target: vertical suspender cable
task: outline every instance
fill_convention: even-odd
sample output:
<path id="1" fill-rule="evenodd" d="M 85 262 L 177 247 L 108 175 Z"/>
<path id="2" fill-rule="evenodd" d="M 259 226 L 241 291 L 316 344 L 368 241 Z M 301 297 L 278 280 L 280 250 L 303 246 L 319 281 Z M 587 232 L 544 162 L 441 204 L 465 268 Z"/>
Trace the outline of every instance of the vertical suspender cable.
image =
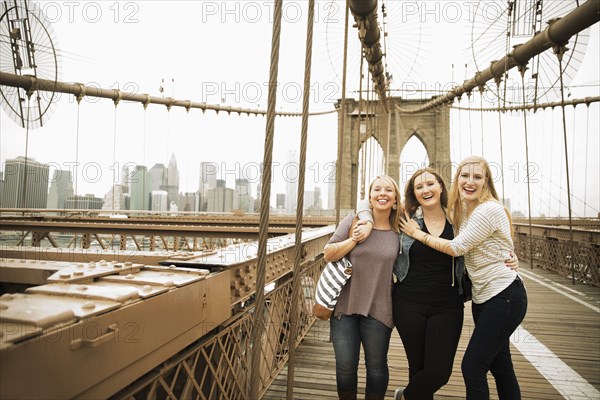
<path id="1" fill-rule="evenodd" d="M 146 146 L 147 134 L 146 130 L 147 126 L 147 108 L 148 102 L 143 105 L 144 109 L 143 130 L 143 149 L 142 160 L 142 164 L 146 169 Z M 146 203 L 147 198 L 146 193 L 146 177 L 147 171 L 143 171 L 142 182 L 142 207 L 144 211 L 148 211 L 148 206 Z"/>
<path id="2" fill-rule="evenodd" d="M 575 143 L 576 135 L 576 105 L 573 105 L 573 116 L 572 137 L 573 137 L 572 144 L 572 155 L 571 159 L 573 164 L 571 171 L 571 181 L 573 184 L 573 189 L 575 189 L 575 177 L 574 173 L 575 167 L 575 151 L 576 141 Z M 586 167 L 587 169 L 587 164 Z"/>
<path id="3" fill-rule="evenodd" d="M 75 159 L 75 163 L 74 174 L 75 172 L 74 181 L 74 186 L 75 204 L 74 208 L 79 210 L 78 197 L 78 184 L 79 152 L 79 144 L 80 122 L 80 105 L 81 97 L 77 97 L 77 105 L 76 128 L 76 144 Z"/>
<path id="4" fill-rule="evenodd" d="M 341 120 L 340 129 L 338 133 L 338 151 L 336 163 L 336 227 L 339 223 L 340 215 L 341 197 L 342 181 L 341 183 L 342 175 L 341 171 L 343 151 L 343 137 L 345 133 L 346 117 L 346 112 L 345 108 L 346 98 L 347 58 L 348 42 L 349 9 L 349 5 L 348 0 L 346 2 L 345 20 L 344 39 L 343 73 L 342 82 L 342 97 L 340 109 L 340 116 Z"/>
<path id="5" fill-rule="evenodd" d="M 26 131 L 26 136 L 25 153 L 24 168 L 23 187 L 22 196 L 20 202 L 15 202 L 17 207 L 19 207 L 23 209 L 26 208 L 27 186 L 27 181 L 28 149 L 29 128 L 30 108 L 30 99 L 33 92 L 27 92 L 27 108 Z"/>
<path id="6" fill-rule="evenodd" d="M 306 47 L 304 86 L 303 103 L 301 129 L 301 140 L 299 174 L 298 187 L 296 220 L 295 239 L 293 284 L 292 291 L 290 325 L 290 330 L 288 340 L 288 352 L 289 350 L 287 385 L 287 400 L 293 400 L 293 390 L 295 359 L 295 352 L 297 339 L 299 307 L 296 306 L 300 291 L 300 284 L 302 273 L 300 264 L 302 253 L 302 243 L 301 245 L 304 198 L 304 191 L 306 168 L 307 137 L 311 74 L 313 33 L 314 15 L 314 0 L 309 0 L 308 7 L 308 13 Z"/>
<path id="7" fill-rule="evenodd" d="M 500 152 L 501 181 L 502 193 L 502 201 L 504 205 L 506 205 L 505 184 L 504 164 L 503 153 L 503 141 L 502 120 L 501 116 L 502 112 L 499 106 L 498 112 L 498 116 L 499 120 L 498 119 L 499 130 Z M 500 106 L 500 99 L 498 99 L 498 103 Z"/>
<path id="8" fill-rule="evenodd" d="M 361 198 L 365 198 L 366 185 L 367 157 L 367 149 L 371 123 L 372 123 L 371 114 L 370 90 L 369 86 L 370 82 L 369 77 L 369 72 L 367 72 L 366 87 L 366 98 L 367 96 L 366 105 L 365 142 L 361 146 L 362 149 L 361 154 Z"/>
<path id="9" fill-rule="evenodd" d="M 469 151 L 469 155 L 473 155 L 472 131 L 471 126 L 471 91 L 468 91 L 467 94 L 468 107 L 467 114 L 468 112 L 469 133 L 469 140 L 470 146 Z M 467 64 L 465 64 L 465 74 L 464 81 L 468 80 L 467 79 Z"/>
<path id="10" fill-rule="evenodd" d="M 363 123 L 366 130 L 367 119 L 366 114 L 366 109 L 363 111 L 364 102 L 362 97 L 363 93 L 363 82 L 364 74 L 363 76 L 364 64 L 364 53 L 363 55 L 364 49 L 362 42 L 361 44 L 361 59 L 359 77 L 359 118 L 358 122 L 359 126 L 357 136 L 356 151 L 357 159 L 361 153 L 361 146 L 362 148 L 361 138 Z M 357 185 L 360 185 L 360 199 L 364 199 L 364 183 L 362 186 L 360 182 L 357 182 Z M 357 177 L 360 172 L 357 164 Z M 362 175 L 361 180 L 362 182 Z"/>
<path id="11" fill-rule="evenodd" d="M 584 208 L 583 215 L 585 218 L 585 214 L 587 206 L 587 174 L 588 170 L 587 165 L 588 165 L 589 143 L 589 103 L 587 104 L 586 115 L 586 143 L 585 150 L 586 148 L 585 163 L 586 167 L 584 175 Z"/>
<path id="12" fill-rule="evenodd" d="M 480 124 L 481 144 L 481 156 L 484 157 L 484 128 L 483 107 L 483 96 L 484 88 L 485 87 L 481 86 L 479 87 L 480 93 Z"/>
<path id="13" fill-rule="evenodd" d="M 390 154 L 390 146 L 391 124 L 391 120 L 392 108 L 390 105 L 390 111 L 388 112 L 387 131 L 387 142 L 386 146 L 387 148 L 385 156 L 385 166 L 384 173 L 389 176 L 389 166 L 390 160 L 389 162 Z"/>
<path id="14" fill-rule="evenodd" d="M 503 150 L 503 138 L 501 112 L 500 109 L 505 107 L 506 103 L 507 82 L 508 76 L 508 57 L 505 57 L 505 61 L 503 79 L 504 87 L 502 99 L 502 107 L 500 104 L 501 97 L 500 96 L 500 86 L 502 78 L 498 76 L 495 80 L 498 96 L 498 101 L 499 133 L 500 147 L 501 169 L 501 174 L 502 178 L 501 180 L 503 205 L 506 205 L 505 182 Z M 510 35 L 510 30 L 514 0 L 510 0 L 508 3 L 508 9 L 505 46 L 505 54 L 509 55 Z"/>
<path id="15" fill-rule="evenodd" d="M 467 111 L 468 115 L 469 133 L 470 153 L 470 155 L 473 155 L 473 143 L 472 134 L 471 113 L 471 97 L 472 93 L 471 92 L 467 92 L 467 98 L 469 106 Z"/>
<path id="16" fill-rule="evenodd" d="M 114 115 L 113 138 L 113 161 L 112 166 L 113 170 L 112 195 L 112 206 L 111 208 L 114 213 L 115 207 L 115 191 L 116 183 L 115 185 L 116 175 L 116 168 L 117 170 L 116 161 L 116 148 L 117 126 L 117 111 L 118 99 L 114 101 L 115 110 L 114 108 Z"/>
<path id="17" fill-rule="evenodd" d="M 264 293 L 265 273 L 267 257 L 267 246 L 270 203 L 272 160 L 277 88 L 280 39 L 282 14 L 282 0 L 275 0 L 274 11 L 268 93 L 268 104 L 266 116 L 266 124 L 261 195 L 261 202 L 259 224 L 259 241 L 258 246 L 255 303 L 253 326 L 251 334 L 251 343 L 252 347 L 251 358 L 250 385 L 247 399 L 256 399 L 260 398 L 259 391 L 262 387 L 260 364 L 262 356 L 262 337 L 264 333 Z"/>
<path id="18" fill-rule="evenodd" d="M 524 77 L 526 69 L 526 65 L 521 65 L 518 67 L 521 74 L 522 83 L 523 109 L 524 134 L 525 138 L 525 146 L 526 168 L 527 190 L 528 209 L 529 243 L 529 257 L 530 267 L 532 270 L 534 266 L 533 253 L 532 223 L 531 208 L 530 179 L 529 162 L 528 132 L 527 119 L 527 114 L 525 90 L 525 84 Z"/>
<path id="19" fill-rule="evenodd" d="M 560 89 L 561 95 L 561 104 L 563 128 L 563 140 L 564 144 L 566 176 L 568 213 L 569 223 L 569 245 L 571 254 L 572 280 L 572 284 L 575 284 L 575 258 L 573 238 L 572 217 L 571 195 L 569 173 L 568 155 L 565 108 L 563 72 L 562 63 L 564 53 L 566 50 L 566 44 L 561 44 L 553 47 L 554 52 L 557 56 L 559 63 Z"/>
<path id="20" fill-rule="evenodd" d="M 462 154 L 462 120 L 461 115 L 462 117 L 462 107 L 458 109 L 458 159 L 461 160 L 463 159 Z M 460 102 L 462 98 L 462 96 L 457 97 L 458 101 L 458 105 L 460 105 Z"/>

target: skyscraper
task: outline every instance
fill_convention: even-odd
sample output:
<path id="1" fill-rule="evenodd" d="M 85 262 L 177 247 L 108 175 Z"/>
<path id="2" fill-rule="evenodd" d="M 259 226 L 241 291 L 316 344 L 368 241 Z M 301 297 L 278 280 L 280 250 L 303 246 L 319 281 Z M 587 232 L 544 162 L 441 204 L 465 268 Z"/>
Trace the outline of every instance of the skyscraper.
<path id="1" fill-rule="evenodd" d="M 98 210 L 102 209 L 103 199 L 96 197 L 92 194 L 86 194 L 83 196 L 76 195 L 74 196 L 70 196 L 65 199 L 65 209 L 80 209 L 87 210 L 98 209 Z"/>
<path id="2" fill-rule="evenodd" d="M 245 212 L 254 212 L 254 200 L 251 196 L 250 191 L 250 182 L 246 179 L 236 179 L 236 188 L 234 194 L 233 209 L 243 210 Z"/>
<path id="3" fill-rule="evenodd" d="M 73 196 L 74 192 L 71 171 L 65 170 L 54 170 L 53 176 L 50 182 L 50 187 L 47 202 L 47 208 L 52 209 L 62 209 L 66 208 L 65 202 L 68 197 Z"/>
<path id="4" fill-rule="evenodd" d="M 5 208 L 46 208 L 47 204 L 48 190 L 49 166 L 38 162 L 32 159 L 19 156 L 18 158 L 6 160 L 4 168 L 4 191 L 1 206 Z"/>
<path id="5" fill-rule="evenodd" d="M 211 212 L 228 212 L 232 211 L 233 207 L 234 199 L 234 190 L 226 187 L 224 180 L 216 180 L 216 187 L 208 190 L 206 211 Z"/>
<path id="6" fill-rule="evenodd" d="M 167 201 L 168 193 L 163 190 L 153 190 L 151 193 L 151 211 L 168 211 L 168 205 Z"/>
<path id="7" fill-rule="evenodd" d="M 156 190 L 162 190 L 166 184 L 167 176 L 167 170 L 163 163 L 156 163 L 149 171 L 151 187 L 151 191 Z"/>
<path id="8" fill-rule="evenodd" d="M 299 166 L 297 152 L 292 150 L 289 150 L 288 155 L 287 162 L 283 169 L 284 173 L 284 177 L 286 184 L 286 213 L 292 215 L 296 213 L 297 205 L 297 196 L 298 178 Z"/>
<path id="9" fill-rule="evenodd" d="M 166 173 L 166 180 L 164 184 L 163 190 L 166 190 L 168 194 L 168 202 L 169 206 L 172 202 L 178 203 L 179 187 L 179 174 L 174 153 L 172 155 L 168 165 Z"/>
<path id="10" fill-rule="evenodd" d="M 108 192 L 104 195 L 102 210 L 114 210 L 112 211 L 127 210 L 125 196 L 126 186 L 121 184 L 114 184 Z"/>
<path id="11" fill-rule="evenodd" d="M 199 192 L 200 192 L 200 211 L 207 211 L 208 195 L 208 191 L 217 187 L 217 181 L 218 165 L 213 162 L 202 162 L 200 165 Z"/>
<path id="12" fill-rule="evenodd" d="M 136 166 L 131 176 L 130 188 L 131 200 L 130 208 L 133 210 L 149 210 L 149 202 L 151 190 L 151 184 L 150 175 L 147 170 L 147 167 L 142 165 L 136 165 Z"/>

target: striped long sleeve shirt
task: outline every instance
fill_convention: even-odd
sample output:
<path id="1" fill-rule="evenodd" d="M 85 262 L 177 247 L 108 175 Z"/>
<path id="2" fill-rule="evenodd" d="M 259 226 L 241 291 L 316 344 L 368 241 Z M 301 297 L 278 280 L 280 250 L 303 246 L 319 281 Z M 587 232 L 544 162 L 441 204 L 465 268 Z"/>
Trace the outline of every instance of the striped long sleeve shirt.
<path id="1" fill-rule="evenodd" d="M 510 258 L 510 252 L 514 251 L 514 246 L 511 235 L 509 219 L 504 208 L 500 203 L 493 201 L 488 201 L 478 205 L 473 211 L 468 219 L 463 219 L 459 233 L 449 244 L 456 255 L 464 255 L 466 267 L 470 278 L 473 283 L 473 302 L 480 304 L 490 299 L 505 289 L 515 280 L 517 273 L 505 266 L 505 260 Z"/>

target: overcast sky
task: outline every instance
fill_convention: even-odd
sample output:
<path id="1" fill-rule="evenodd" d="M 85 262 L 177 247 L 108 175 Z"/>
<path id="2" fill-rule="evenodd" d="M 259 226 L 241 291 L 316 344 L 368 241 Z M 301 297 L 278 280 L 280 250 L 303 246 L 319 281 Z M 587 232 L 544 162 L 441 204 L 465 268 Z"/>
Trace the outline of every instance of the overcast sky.
<path id="1" fill-rule="evenodd" d="M 38 4 L 51 26 L 55 47 L 60 51 L 62 80 L 124 91 L 242 107 L 266 109 L 273 5 L 270 1 L 236 1 L 74 1 L 46 1 Z M 116 108 L 110 100 L 86 98 L 79 104 L 79 128 L 77 124 L 78 107 L 72 96 L 61 95 L 46 126 L 29 131 L 28 155 L 41 162 L 65 168 L 77 159 L 81 166 L 78 176 L 78 194 L 93 193 L 101 197 L 109 190 L 113 178 L 112 165 L 166 164 L 175 153 L 180 173 L 180 190 L 197 191 L 199 164 L 203 161 L 216 162 L 230 185 L 237 174 L 253 178 L 256 165 L 263 160 L 265 117 L 208 112 L 150 105 L 145 112 L 141 105 L 122 102 Z M 474 36 L 482 26 L 498 29 L 505 1 L 487 1 L 484 15 L 478 1 L 411 2 L 387 1 L 386 40 L 388 69 L 394 76 L 393 87 L 412 91 L 394 93 L 406 97 L 430 97 L 435 89 L 447 89 L 473 75 L 479 65 L 489 65 L 491 54 L 475 42 L 476 56 L 471 50 Z M 533 213 L 566 214 L 564 167 L 562 140 L 562 118 L 558 109 L 529 118 L 530 161 L 536 163 Z M 311 111 L 328 111 L 341 96 L 344 2 L 317 1 L 311 91 Z M 567 114 L 572 180 L 571 185 L 579 215 L 595 215 L 599 207 L 598 170 L 598 104 L 589 107 L 581 106 Z M 307 1 L 284 1 L 277 110 L 301 112 L 304 67 Z M 482 154 L 499 164 L 498 114 L 452 111 L 452 157 L 455 162 L 471 153 Z M 307 187 L 321 186 L 326 193 L 326 180 L 337 153 L 337 118 L 335 114 L 310 118 L 307 162 L 309 173 Z M 506 194 L 519 209 L 526 208 L 522 114 L 513 113 L 503 116 L 505 176 Z M 273 195 L 285 191 L 284 177 L 295 172 L 287 166 L 287 152 L 299 149 L 300 118 L 277 118 L 274 151 Z M 571 98 L 600 95 L 597 65 L 599 42 L 597 24 L 587 34 L 587 47 L 569 81 Z M 25 131 L 1 113 L 0 162 L 25 154 Z M 347 95 L 357 98 L 359 53 L 356 31 L 351 25 Z M 403 154 L 402 162 L 425 162 L 425 152 L 418 143 L 410 143 Z M 496 105 L 484 103 L 474 97 L 473 107 Z M 466 98 L 460 104 L 468 106 Z"/>

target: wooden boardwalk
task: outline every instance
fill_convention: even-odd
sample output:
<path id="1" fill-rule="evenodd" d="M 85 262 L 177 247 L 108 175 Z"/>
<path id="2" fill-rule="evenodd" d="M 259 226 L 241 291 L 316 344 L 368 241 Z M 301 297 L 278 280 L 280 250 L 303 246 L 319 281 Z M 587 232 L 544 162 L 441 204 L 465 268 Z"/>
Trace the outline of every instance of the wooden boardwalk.
<path id="1" fill-rule="evenodd" d="M 513 359 L 521 387 L 523 399 L 600 399 L 600 288 L 587 286 L 582 284 L 572 285 L 571 280 L 543 270 L 531 270 L 523 264 L 521 271 L 528 290 L 529 304 L 526 318 L 511 339 Z M 334 354 L 329 338 L 329 322 L 317 321 L 296 352 L 293 399 L 337 399 Z M 460 363 L 473 326 L 469 302 L 465 307 L 465 321 L 451 379 L 448 384 L 439 390 L 434 399 L 465 399 L 465 392 L 460 367 Z M 386 398 L 392 399 L 394 388 L 406 386 L 408 378 L 408 368 L 402 344 L 396 331 L 393 331 L 389 355 L 390 381 Z M 286 398 L 287 380 L 287 368 L 285 368 L 262 398 L 268 400 Z M 359 393 L 364 393 L 365 381 L 364 365 L 361 361 L 359 373 Z M 492 399 L 498 399 L 491 374 L 489 380 Z"/>

